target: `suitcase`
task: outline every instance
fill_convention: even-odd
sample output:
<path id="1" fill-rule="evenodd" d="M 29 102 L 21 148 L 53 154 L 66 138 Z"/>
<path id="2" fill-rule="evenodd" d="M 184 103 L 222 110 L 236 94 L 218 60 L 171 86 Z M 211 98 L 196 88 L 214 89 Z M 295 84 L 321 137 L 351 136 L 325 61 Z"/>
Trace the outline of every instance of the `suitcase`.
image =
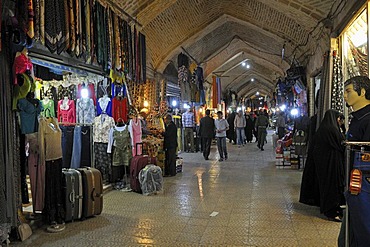
<path id="1" fill-rule="evenodd" d="M 139 180 L 139 173 L 146 165 L 151 164 L 156 165 L 156 158 L 145 155 L 136 155 L 136 156 L 132 158 L 130 166 L 130 186 L 132 190 L 133 191 L 138 193 L 142 193 L 142 192 Z M 143 144 L 141 143 L 137 143 L 136 146 L 141 145 Z"/>
<path id="2" fill-rule="evenodd" d="M 65 217 L 64 222 L 73 221 L 77 219 L 81 219 L 82 215 L 82 200 L 83 194 L 82 179 L 81 174 L 78 170 L 72 169 L 62 169 L 63 177 L 63 186 Z"/>
<path id="3" fill-rule="evenodd" d="M 102 178 L 101 173 L 98 169 L 87 167 L 83 168 L 78 169 L 81 173 L 82 178 L 83 190 L 82 218 L 90 217 L 92 216 L 101 214 L 103 207 L 103 193 Z"/>

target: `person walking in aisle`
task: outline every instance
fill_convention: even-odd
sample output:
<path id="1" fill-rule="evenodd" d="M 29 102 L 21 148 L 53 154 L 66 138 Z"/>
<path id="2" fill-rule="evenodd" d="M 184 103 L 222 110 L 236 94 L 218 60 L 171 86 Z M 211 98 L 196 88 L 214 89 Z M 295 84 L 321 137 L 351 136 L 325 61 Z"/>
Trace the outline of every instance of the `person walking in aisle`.
<path id="1" fill-rule="evenodd" d="M 210 116 L 210 111 L 208 108 L 205 112 L 206 116 L 200 119 L 200 126 L 199 131 L 201 139 L 202 137 L 203 149 L 203 155 L 205 159 L 205 160 L 209 160 L 209 157 L 212 139 L 214 138 L 215 132 L 214 134 L 215 128 L 215 123 L 214 119 Z"/>
<path id="2" fill-rule="evenodd" d="M 164 138 L 165 158 L 166 158 L 165 163 L 165 169 L 164 174 L 167 176 L 175 176 L 176 174 L 176 159 L 177 137 L 177 128 L 175 124 L 172 120 L 172 117 L 169 113 L 165 118 L 165 127 Z"/>
<path id="3" fill-rule="evenodd" d="M 226 144 L 226 132 L 229 128 L 229 126 L 228 122 L 224 119 L 223 120 L 223 115 L 221 111 L 218 111 L 217 113 L 218 119 L 215 120 L 216 133 L 217 143 L 218 150 L 220 157 L 219 161 L 227 160 L 228 158 L 228 156 Z"/>
<path id="4" fill-rule="evenodd" d="M 257 147 L 261 149 L 261 151 L 264 151 L 264 148 L 263 148 L 267 134 L 267 127 L 269 124 L 269 120 L 267 116 L 267 110 L 265 109 L 263 113 L 259 113 L 261 114 L 257 117 L 256 123 L 256 127 L 258 132 L 258 143 Z"/>
<path id="5" fill-rule="evenodd" d="M 234 126 L 237 138 L 237 143 L 239 148 L 240 148 L 242 144 L 244 147 L 244 129 L 246 125 L 246 121 L 241 110 L 239 110 L 238 113 L 235 118 L 234 122 Z"/>
<path id="6" fill-rule="evenodd" d="M 247 143 L 251 143 L 253 138 L 253 132 L 254 126 L 253 121 L 250 115 L 248 114 L 246 115 L 245 116 L 246 120 L 246 124 L 245 131 L 246 141 Z"/>
<path id="7" fill-rule="evenodd" d="M 357 141 L 370 142 L 370 79 L 366 76 L 358 76 L 351 78 L 344 83 L 344 98 L 346 105 L 352 108 L 351 116 L 352 116 L 347 134 L 348 141 Z M 369 210 L 370 198 L 369 193 L 365 192 L 369 187 L 365 179 L 362 179 L 362 192 L 357 195 L 353 195 L 347 192 L 346 193 L 346 197 L 348 209 L 347 211 L 349 219 L 349 246 L 364 247 L 369 245 L 370 241 L 370 217 Z M 338 246 L 342 247 L 345 246 L 345 227 L 346 223 L 344 217 L 338 239 Z M 370 151 L 369 147 L 365 147 L 365 151 Z"/>
<path id="8" fill-rule="evenodd" d="M 194 136 L 195 118 L 193 112 L 189 109 L 182 115 L 182 125 L 184 129 L 184 151 L 187 152 L 193 152 L 195 151 L 194 144 Z M 189 146 L 190 144 L 190 148 Z"/>

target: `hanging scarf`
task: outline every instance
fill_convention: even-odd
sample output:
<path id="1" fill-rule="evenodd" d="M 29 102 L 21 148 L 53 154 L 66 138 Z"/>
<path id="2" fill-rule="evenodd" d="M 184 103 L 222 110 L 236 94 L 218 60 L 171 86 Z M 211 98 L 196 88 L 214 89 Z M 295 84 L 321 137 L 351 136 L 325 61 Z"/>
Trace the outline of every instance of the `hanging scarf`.
<path id="1" fill-rule="evenodd" d="M 28 0 L 28 28 L 27 35 L 32 39 L 33 39 L 35 35 L 34 30 L 34 17 L 33 4 L 32 0 Z"/>

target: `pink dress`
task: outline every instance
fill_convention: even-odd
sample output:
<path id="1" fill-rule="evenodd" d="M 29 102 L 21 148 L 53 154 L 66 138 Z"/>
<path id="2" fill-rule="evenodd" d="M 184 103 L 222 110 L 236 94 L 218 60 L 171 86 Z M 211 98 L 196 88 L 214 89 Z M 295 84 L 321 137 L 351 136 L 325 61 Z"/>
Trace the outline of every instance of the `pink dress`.
<path id="1" fill-rule="evenodd" d="M 136 144 L 142 142 L 142 132 L 141 123 L 140 119 L 136 118 L 134 118 L 130 120 L 130 123 L 132 131 L 132 140 L 133 146 L 132 153 L 133 151 L 133 156 L 136 156 L 136 152 L 139 155 L 143 154 L 142 153 L 142 151 L 141 146 L 139 146 L 137 151 L 136 148 L 137 148 Z"/>

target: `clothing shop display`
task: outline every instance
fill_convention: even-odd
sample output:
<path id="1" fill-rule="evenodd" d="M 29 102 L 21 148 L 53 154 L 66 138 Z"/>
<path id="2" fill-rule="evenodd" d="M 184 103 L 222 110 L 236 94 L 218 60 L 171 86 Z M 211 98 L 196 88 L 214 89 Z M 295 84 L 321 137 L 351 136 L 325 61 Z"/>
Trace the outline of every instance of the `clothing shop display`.
<path id="1" fill-rule="evenodd" d="M 30 58 L 27 55 L 27 50 L 25 47 L 24 50 L 21 52 L 17 53 L 17 54 L 14 60 L 13 70 L 14 72 L 14 84 L 17 85 L 18 83 L 17 75 L 25 73 L 31 73 L 33 69 L 33 65 Z"/>
<path id="2" fill-rule="evenodd" d="M 113 153 L 113 161 L 112 165 L 115 166 L 129 166 L 129 162 L 132 156 L 132 140 L 130 134 L 130 132 L 132 132 L 131 128 L 128 124 L 127 126 L 123 126 L 119 127 L 116 126 L 110 129 L 109 138 L 108 142 L 107 153 L 111 153 L 112 151 L 112 146 L 114 146 Z"/>
<path id="3" fill-rule="evenodd" d="M 137 117 L 133 117 L 135 118 L 131 119 L 129 125 L 131 126 L 132 132 L 131 138 L 132 138 L 133 147 L 132 152 L 132 153 L 134 157 L 136 153 L 138 154 L 142 154 L 141 146 L 138 146 L 135 144 L 143 142 L 142 141 L 142 134 L 141 121 Z M 139 150 L 136 150 L 137 149 Z"/>
<path id="4" fill-rule="evenodd" d="M 75 103 L 74 101 L 67 98 L 62 99 L 64 100 L 59 100 L 58 105 L 58 110 L 57 115 L 59 123 L 60 122 L 67 123 L 76 123 L 76 110 Z"/>
<path id="5" fill-rule="evenodd" d="M 116 96 L 118 97 L 113 98 L 112 103 L 112 115 L 115 121 L 115 122 L 119 122 L 119 120 L 123 121 L 125 123 L 127 122 L 128 106 L 128 101 L 126 97 Z"/>
<path id="6" fill-rule="evenodd" d="M 59 224 L 63 223 L 64 215 L 64 210 L 62 206 L 62 194 L 61 196 L 62 188 L 62 149 L 61 130 L 59 127 L 57 119 L 53 118 L 45 119 L 47 118 L 40 118 L 38 135 L 40 155 L 39 157 L 41 166 L 45 166 L 45 204 L 43 210 L 43 212 L 46 222 L 51 225 Z"/>
<path id="7" fill-rule="evenodd" d="M 104 95 L 104 96 L 98 99 L 97 106 L 97 116 L 101 115 L 102 113 L 106 113 L 107 115 L 112 116 L 112 102 L 110 98 L 106 95 Z"/>
<path id="8" fill-rule="evenodd" d="M 77 99 L 76 106 L 76 119 L 77 123 L 82 124 L 91 124 L 94 122 L 95 114 L 95 109 L 93 101 L 91 98 L 80 98 L 82 99 Z"/>
<path id="9" fill-rule="evenodd" d="M 50 99 L 47 97 L 45 97 L 42 101 L 41 99 L 42 109 L 41 116 L 44 117 L 56 117 L 55 112 L 54 101 Z"/>
<path id="10" fill-rule="evenodd" d="M 81 156 L 80 167 L 91 167 L 91 145 L 92 141 L 90 137 L 91 137 L 90 132 L 91 134 L 91 127 L 89 126 L 82 126 L 81 129 Z"/>
<path id="11" fill-rule="evenodd" d="M 61 124 L 60 128 L 62 132 L 62 152 L 63 156 L 62 161 L 63 165 L 61 166 L 64 168 L 68 168 L 72 167 L 71 164 L 72 154 L 74 146 L 74 135 L 75 127 L 73 126 L 62 126 Z"/>
<path id="12" fill-rule="evenodd" d="M 29 147 L 28 152 L 28 172 L 30 179 L 32 196 L 32 200 L 33 212 L 42 212 L 44 207 L 45 185 L 45 164 L 40 164 L 39 159 L 39 150 L 38 133 L 32 133 L 30 134 L 26 134 L 26 144 L 27 142 Z"/>
<path id="13" fill-rule="evenodd" d="M 42 109 L 42 106 L 39 100 L 32 98 L 25 98 L 27 99 L 22 99 L 18 100 L 18 109 L 20 110 L 21 130 L 22 134 L 27 134 L 37 132 L 38 128 L 38 117 Z"/>
<path id="14" fill-rule="evenodd" d="M 81 152 L 82 146 L 81 133 L 82 127 L 80 126 L 76 126 L 74 127 L 73 140 L 73 145 L 71 161 L 70 165 L 64 168 L 72 168 L 76 169 L 80 167 L 81 161 Z"/>

